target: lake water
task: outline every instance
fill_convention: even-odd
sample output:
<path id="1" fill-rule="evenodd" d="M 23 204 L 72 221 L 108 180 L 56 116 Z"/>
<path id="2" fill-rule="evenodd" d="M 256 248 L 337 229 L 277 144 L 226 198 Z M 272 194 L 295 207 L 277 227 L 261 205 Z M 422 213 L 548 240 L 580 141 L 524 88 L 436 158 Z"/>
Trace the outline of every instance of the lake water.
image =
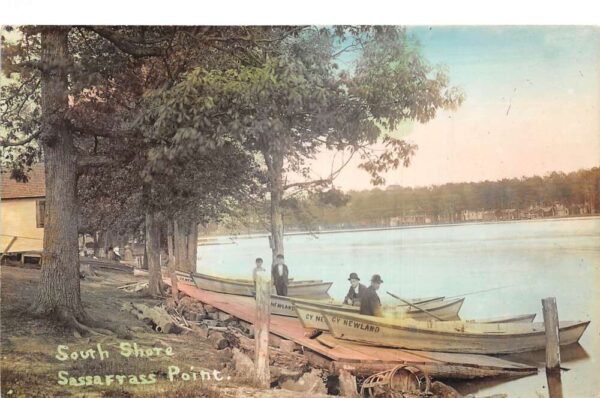
<path id="1" fill-rule="evenodd" d="M 482 293 L 468 295 L 460 313 L 464 319 L 481 318 L 537 312 L 536 321 L 543 321 L 541 298 L 556 296 L 560 320 L 593 320 L 577 346 L 562 349 L 562 366 L 571 369 L 561 375 L 565 396 L 600 398 L 600 217 L 591 217 L 482 224 L 470 224 L 327 234 L 286 236 L 284 241 L 286 262 L 294 279 L 321 279 L 334 282 L 329 294 L 341 300 L 348 289 L 347 277 L 350 272 L 357 272 L 366 285 L 372 274 L 379 273 L 384 281 L 380 293 L 383 302 L 394 302 L 384 291 L 393 292 L 403 297 L 419 297 L 439 295 L 453 296 L 486 289 L 503 288 Z M 271 256 L 267 237 L 234 240 L 232 244 L 199 246 L 198 272 L 250 279 L 255 257 L 263 257 L 269 265 Z M 454 385 L 463 393 L 474 393 L 482 396 L 505 392 L 511 397 L 533 397 L 548 396 L 543 368 L 538 375 L 512 380 L 487 380 L 461 383 Z M 544 353 L 538 352 L 507 358 L 544 367 Z M 223 242 L 232 242 L 227 238 L 219 238 Z"/>

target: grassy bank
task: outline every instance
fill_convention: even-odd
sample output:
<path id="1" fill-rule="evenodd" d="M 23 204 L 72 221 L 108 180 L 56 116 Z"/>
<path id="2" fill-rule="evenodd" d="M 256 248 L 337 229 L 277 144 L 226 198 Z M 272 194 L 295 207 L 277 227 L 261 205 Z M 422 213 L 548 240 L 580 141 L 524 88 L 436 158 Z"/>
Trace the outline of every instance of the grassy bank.
<path id="1" fill-rule="evenodd" d="M 119 333 L 113 335 L 81 336 L 71 330 L 44 319 L 38 319 L 29 315 L 28 309 L 37 288 L 40 270 L 5 267 L 1 268 L 1 357 L 1 388 L 3 397 L 66 397 L 73 396 L 96 397 L 201 397 L 235 396 L 239 389 L 245 390 L 245 397 L 260 393 L 242 380 L 228 377 L 228 365 L 232 352 L 225 350 L 217 351 L 207 341 L 193 334 L 159 334 L 128 312 L 119 310 L 125 302 L 136 302 L 154 306 L 158 301 L 122 291 L 115 287 L 136 281 L 132 276 L 115 273 L 99 273 L 98 277 L 81 281 L 82 299 L 89 314 L 95 319 L 110 323 Z M 201 375 L 216 371 L 223 380 L 209 379 L 201 380 Z M 131 352 L 134 342 L 138 348 L 137 352 Z M 105 353 L 99 356 L 98 347 Z M 168 346 L 172 355 L 166 355 Z M 183 376 L 184 372 L 190 375 L 189 379 Z M 193 372 L 199 377 L 193 380 Z M 176 375 L 174 366 L 180 370 Z M 94 351 L 94 359 L 89 355 Z"/>

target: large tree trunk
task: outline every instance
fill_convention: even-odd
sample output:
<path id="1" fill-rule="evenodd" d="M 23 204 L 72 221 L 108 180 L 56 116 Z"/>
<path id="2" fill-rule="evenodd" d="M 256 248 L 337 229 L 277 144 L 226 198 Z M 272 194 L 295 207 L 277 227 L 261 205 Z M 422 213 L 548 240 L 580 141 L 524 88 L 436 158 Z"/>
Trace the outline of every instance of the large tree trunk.
<path id="1" fill-rule="evenodd" d="M 53 315 L 61 319 L 76 323 L 87 319 L 80 297 L 80 285 L 78 243 L 78 212 L 76 194 L 76 154 L 72 136 L 64 116 L 68 109 L 67 69 L 69 62 L 67 39 L 69 29 L 62 27 L 46 27 L 42 29 L 41 40 L 42 51 L 41 60 L 44 69 L 42 73 L 41 84 L 42 131 L 41 140 L 44 156 L 46 193 L 44 245 L 40 283 L 32 308 L 36 314 Z"/>
<path id="2" fill-rule="evenodd" d="M 176 269 L 180 271 L 186 272 L 190 272 L 191 268 L 190 263 L 188 259 L 188 243 L 187 245 L 188 232 L 186 227 L 186 223 L 180 219 L 174 221 L 174 245 L 175 257 Z"/>
<path id="3" fill-rule="evenodd" d="M 147 261 L 148 261 L 149 276 L 148 293 L 154 296 L 159 296 L 163 295 L 163 290 L 162 275 L 160 263 L 160 230 L 156 218 L 156 214 L 151 213 L 147 213 L 145 218 L 146 230 L 146 245 L 145 243 Z"/>
<path id="4" fill-rule="evenodd" d="M 275 257 L 279 254 L 284 254 L 283 237 L 284 232 L 283 217 L 281 206 L 284 188 L 283 183 L 283 153 L 273 153 L 264 156 L 270 160 L 267 163 L 269 179 L 270 201 L 271 242 L 272 256 L 272 263 L 275 264 Z"/>
<path id="5" fill-rule="evenodd" d="M 189 262 L 191 272 L 196 272 L 197 260 L 198 236 L 198 225 L 196 222 L 192 222 L 189 227 L 187 239 L 187 245 L 188 253 L 187 257 Z"/>

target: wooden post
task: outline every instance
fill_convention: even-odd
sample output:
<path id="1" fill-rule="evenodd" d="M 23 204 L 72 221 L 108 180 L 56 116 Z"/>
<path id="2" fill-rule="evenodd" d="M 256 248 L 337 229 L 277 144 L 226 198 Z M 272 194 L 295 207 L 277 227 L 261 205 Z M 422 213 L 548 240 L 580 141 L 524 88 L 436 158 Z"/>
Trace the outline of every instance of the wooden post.
<path id="1" fill-rule="evenodd" d="M 560 370 L 560 357 L 559 334 L 558 326 L 559 326 L 556 300 L 553 296 L 542 300 L 543 310 L 543 314 L 546 338 L 546 369 L 552 371 Z"/>
<path id="2" fill-rule="evenodd" d="M 17 236 L 13 236 L 11 240 L 7 246 L 2 253 L 1 257 L 0 258 L 0 263 L 4 258 L 9 252 L 12 246 L 17 239 Z"/>
<path id="3" fill-rule="evenodd" d="M 255 365 L 257 381 L 260 386 L 264 388 L 269 388 L 270 384 L 269 353 L 269 333 L 271 297 L 271 282 L 270 274 L 263 270 L 256 272 L 255 286 L 256 294 L 256 313 L 254 329 L 255 329 Z"/>
<path id="4" fill-rule="evenodd" d="M 549 394 L 550 398 L 563 398 L 560 370 L 560 359 L 559 324 L 556 300 L 553 296 L 542 300 L 546 340 L 546 372 L 549 390 Z"/>

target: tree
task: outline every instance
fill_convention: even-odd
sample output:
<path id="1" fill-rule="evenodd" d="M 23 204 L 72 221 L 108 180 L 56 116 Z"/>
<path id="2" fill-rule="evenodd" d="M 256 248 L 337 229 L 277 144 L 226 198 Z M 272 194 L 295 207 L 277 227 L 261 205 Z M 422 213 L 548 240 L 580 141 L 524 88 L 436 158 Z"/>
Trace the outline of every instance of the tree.
<path id="1" fill-rule="evenodd" d="M 462 102 L 462 93 L 448 86 L 448 77 L 441 71 L 432 69 L 423 59 L 403 29 L 390 27 L 340 27 L 333 29 L 306 29 L 296 36 L 281 41 L 275 46 L 256 49 L 252 58 L 226 71 L 197 69 L 186 77 L 175 90 L 183 94 L 165 104 L 165 108 L 187 124 L 219 131 L 231 131 L 247 148 L 261 155 L 267 172 L 270 203 L 270 227 L 273 256 L 283 253 L 283 223 L 282 204 L 287 190 L 330 187 L 340 170 L 333 170 L 328 178 L 288 184 L 284 175 L 291 170 L 309 177 L 305 162 L 324 148 L 350 151 L 349 159 L 356 153 L 363 159 L 362 167 L 370 173 L 375 184 L 384 183 L 381 173 L 408 163 L 416 147 L 402 140 L 393 138 L 384 132 L 394 130 L 400 122 L 407 119 L 425 122 L 434 117 L 439 108 L 454 108 Z M 339 70 L 335 60 L 349 50 L 357 50 L 358 56 L 353 70 Z M 368 147 L 378 140 L 382 140 L 387 150 L 378 156 Z M 190 106 L 185 93 L 194 93 L 196 106 Z M 344 48 L 335 45 L 340 38 Z"/>
<path id="2" fill-rule="evenodd" d="M 113 156 L 103 156 L 97 153 L 97 148 L 107 141 L 113 144 L 106 147 L 120 148 L 113 140 L 132 145 L 142 136 L 132 134 L 124 123 L 150 83 L 161 85 L 168 81 L 172 82 L 191 65 L 182 49 L 210 48 L 224 53 L 256 39 L 247 28 L 177 27 L 87 27 L 20 27 L 21 36 L 14 45 L 5 45 L 2 69 L 7 74 L 18 76 L 9 84 L 3 85 L 0 117 L 5 128 L 1 142 L 4 152 L 4 164 L 12 167 L 13 177 L 25 179 L 27 167 L 43 157 L 46 167 L 46 189 L 47 195 L 43 265 L 39 293 L 33 302 L 36 313 L 58 316 L 81 330 L 87 330 L 85 324 L 92 324 L 81 303 L 79 285 L 79 262 L 77 246 L 78 211 L 77 200 L 77 177 L 87 170 L 107 164 L 118 164 Z M 151 73 L 158 63 L 166 66 L 155 74 Z M 139 77 L 154 77 L 140 84 Z M 292 33 L 295 28 L 281 31 Z M 270 28 L 256 29 L 265 32 Z"/>

